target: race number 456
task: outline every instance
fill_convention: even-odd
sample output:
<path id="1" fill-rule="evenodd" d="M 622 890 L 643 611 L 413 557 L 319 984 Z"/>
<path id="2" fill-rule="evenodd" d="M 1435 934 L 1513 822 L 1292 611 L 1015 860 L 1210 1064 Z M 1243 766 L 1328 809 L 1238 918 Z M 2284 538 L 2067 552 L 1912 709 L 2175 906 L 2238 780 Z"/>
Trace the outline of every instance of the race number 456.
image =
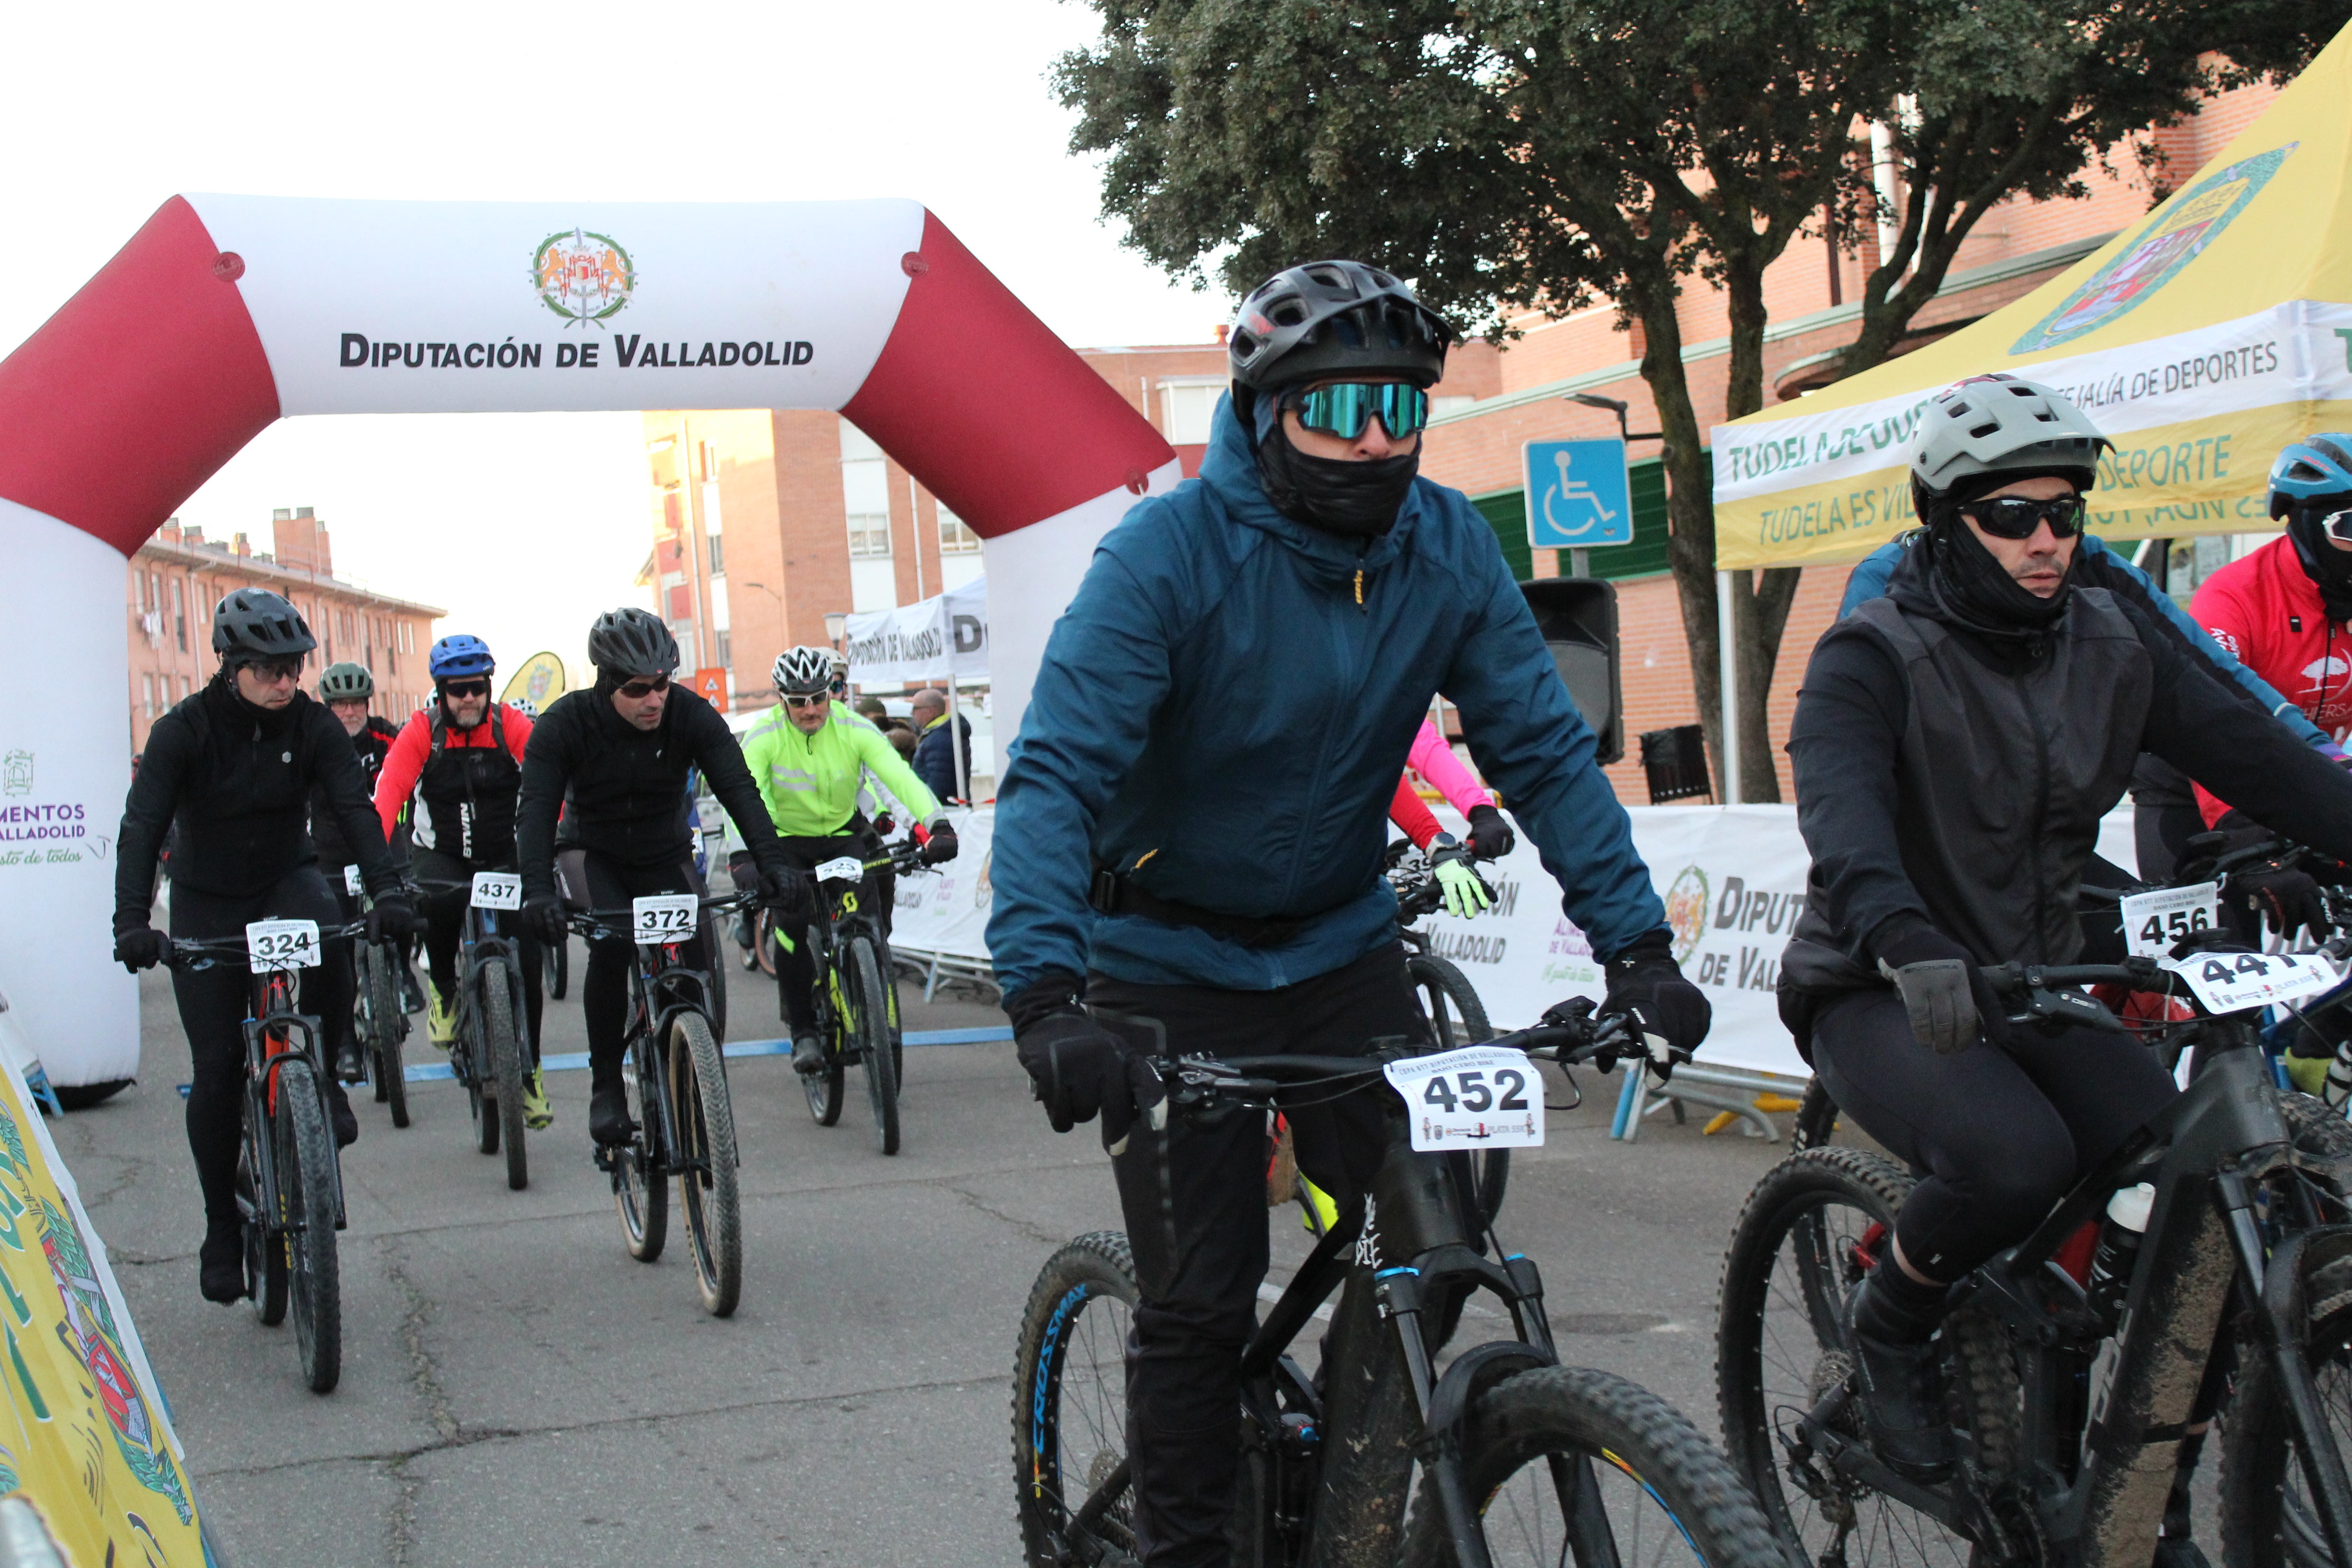
<path id="1" fill-rule="evenodd" d="M 2181 939 L 2217 927 L 2220 917 L 2220 883 L 2210 881 L 2177 889 L 2164 889 L 2126 897 L 2120 901 L 2120 912 L 2128 952 L 2135 956 L 2163 958 Z"/>
<path id="2" fill-rule="evenodd" d="M 634 941 L 639 945 L 658 945 L 684 941 L 693 936 L 698 929 L 699 914 L 698 900 L 691 893 L 637 897 L 632 902 Z"/>
<path id="3" fill-rule="evenodd" d="M 1421 1151 L 1492 1147 L 1540 1146 L 1544 1141 L 1544 1098 L 1535 1064 L 1518 1051 L 1489 1047 L 1470 1047 L 1443 1053 L 1386 1063 L 1383 1074 L 1407 1103 L 1413 1149 Z"/>
<path id="4" fill-rule="evenodd" d="M 317 922 L 308 920 L 276 920 L 251 922 L 245 926 L 250 970 L 256 973 L 318 967 L 321 963 L 320 935 Z"/>

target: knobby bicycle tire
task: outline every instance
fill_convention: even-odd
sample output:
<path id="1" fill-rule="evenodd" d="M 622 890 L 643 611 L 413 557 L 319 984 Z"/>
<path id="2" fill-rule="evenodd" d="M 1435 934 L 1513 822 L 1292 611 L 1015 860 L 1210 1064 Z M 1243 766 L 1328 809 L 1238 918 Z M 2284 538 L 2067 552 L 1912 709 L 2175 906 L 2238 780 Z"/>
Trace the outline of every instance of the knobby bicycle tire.
<path id="1" fill-rule="evenodd" d="M 1861 1237 L 1886 1236 L 1915 1180 L 1904 1167 L 1874 1152 L 1835 1144 L 1791 1154 L 1769 1172 L 1747 1199 L 1727 1251 L 1718 1297 L 1717 1384 L 1724 1442 L 1734 1471 L 1751 1491 L 1774 1531 L 1808 1562 L 1820 1554 L 1832 1510 L 1807 1493 L 1788 1472 L 1779 1433 L 1852 1373 L 1838 1329 L 1845 1300 L 1863 1273 Z M 1947 1400 L 1953 1421 L 1972 1432 L 1979 1472 L 1997 1482 L 2014 1468 L 2020 1438 L 2021 1396 L 2015 1368 L 1998 1322 L 1980 1306 L 1950 1313 L 1944 1326 Z M 1974 1555 L 1969 1542 L 1894 1500 L 1840 1477 L 1840 1509 L 1852 1508 L 1858 1521 L 1845 1542 L 1853 1568 L 1911 1568 L 1919 1563 L 1964 1563 Z M 1832 1226 L 1832 1209 L 1852 1211 L 1843 1228 Z M 1850 1410 L 1848 1436 L 1860 1435 L 1859 1414 Z"/>
<path id="2" fill-rule="evenodd" d="M 307 1061 L 288 1060 L 278 1068 L 278 1109 L 272 1120 L 277 1135 L 278 1178 L 290 1224 L 286 1236 L 290 1304 L 302 1369 L 309 1387 L 320 1394 L 333 1390 L 340 1379 L 341 1352 L 339 1261 L 336 1233 L 335 1150 L 319 1088 Z"/>
<path id="3" fill-rule="evenodd" d="M 375 1037 L 371 1043 L 377 1099 L 386 1104 L 394 1128 L 406 1128 L 410 1123 L 403 1055 L 404 1037 L 408 1030 L 399 994 L 399 983 L 393 958 L 379 946 L 365 946 L 366 994 Z"/>
<path id="4" fill-rule="evenodd" d="M 2241 1342 L 2239 1375 L 2223 1431 L 2219 1510 L 2225 1568 L 2302 1568 L 2333 1562 L 2318 1514 L 2310 1504 L 2311 1488 L 2282 1379 L 2260 1342 Z M 2306 1254 L 2302 1284 L 2308 1326 L 2304 1352 L 2324 1418 L 2343 1462 L 2352 1463 L 2352 1258 L 2313 1259 Z"/>
<path id="5" fill-rule="evenodd" d="M 1466 1492 L 1480 1512 L 1481 1531 L 1496 1568 L 1567 1558 L 1570 1521 L 1542 1518 L 1543 1507 L 1559 1508 L 1558 1477 L 1571 1476 L 1580 1480 L 1576 1531 L 1592 1542 L 1605 1521 L 1613 1551 L 1576 1553 L 1575 1561 L 1622 1561 L 1630 1565 L 1696 1561 L 1709 1568 L 1787 1568 L 1788 1560 L 1749 1494 L 1717 1450 L 1677 1411 L 1652 1393 L 1615 1374 L 1588 1368 L 1552 1366 L 1526 1371 L 1501 1382 L 1476 1401 L 1465 1423 L 1460 1455 Z M 1450 1568 L 1455 1558 L 1433 1486 L 1420 1488 L 1398 1561 L 1404 1568 Z M 1536 1472 L 1525 1489 L 1507 1488 L 1514 1475 L 1531 1468 Z M 1647 1522 L 1653 1507 L 1665 1516 L 1654 1528 Z M 1621 1473 L 1632 1485 L 1607 1484 L 1605 1478 Z"/>
<path id="6" fill-rule="evenodd" d="M 700 1014 L 688 1010 L 677 1015 L 672 1023 L 668 1059 L 678 1144 L 673 1162 L 677 1166 L 681 1211 L 702 1303 L 712 1316 L 728 1317 L 735 1310 L 741 1290 L 741 1233 L 736 1143 L 730 1095 L 719 1047 Z"/>
<path id="7" fill-rule="evenodd" d="M 543 959 L 542 974 L 550 999 L 562 1000 L 565 998 L 568 988 L 568 962 L 569 942 L 568 936 L 547 946 Z"/>
<path id="8" fill-rule="evenodd" d="M 819 984 L 833 984 L 834 1005 L 827 1005 L 819 1017 L 826 1059 L 818 1072 L 799 1075 L 813 1119 L 820 1127 L 836 1126 L 845 1106 L 845 1058 L 856 1047 L 849 1017 L 841 1006 L 840 969 L 819 969 Z"/>
<path id="9" fill-rule="evenodd" d="M 513 984 L 504 960 L 494 957 L 484 961 L 476 975 L 480 1024 L 488 1058 L 490 1097 L 495 1100 L 497 1134 L 492 1141 L 492 1150 L 503 1142 L 509 1190 L 521 1190 L 529 1184 L 528 1154 L 524 1133 L 522 1045 L 518 1032 Z"/>
<path id="10" fill-rule="evenodd" d="M 626 1248 L 636 1260 L 650 1263 L 658 1259 L 666 1244 L 668 1189 L 663 1175 L 653 1169 L 659 1156 L 659 1130 L 656 1123 L 655 1044 L 649 1037 L 639 1037 L 633 1044 L 624 1080 L 630 1096 L 629 1112 L 638 1130 L 635 1140 L 613 1151 L 615 1203 Z"/>
<path id="11" fill-rule="evenodd" d="M 1796 1152 L 1828 1145 L 1834 1135 L 1840 1113 L 1832 1097 L 1819 1078 L 1811 1080 L 1803 1096 L 1791 1130 L 1791 1146 Z"/>
<path id="12" fill-rule="evenodd" d="M 886 1157 L 899 1152 L 900 1127 L 895 1060 L 888 1025 L 888 1007 L 873 947 L 866 936 L 852 936 L 844 953 L 847 999 L 865 1072 L 869 1104 L 874 1119 L 877 1146 Z"/>
<path id="13" fill-rule="evenodd" d="M 1079 1236 L 1048 1259 L 1029 1293 L 1019 1336 L 1012 1394 L 1012 1454 L 1017 1517 L 1024 1542 L 1024 1562 L 1032 1568 L 1061 1568 L 1069 1560 L 1061 1550 L 1084 1500 L 1126 1463 L 1124 1347 L 1139 1293 L 1129 1238 L 1115 1231 Z M 1131 1555 L 1133 1549 L 1131 1491 L 1112 1496 L 1091 1533 L 1096 1541 Z"/>
<path id="14" fill-rule="evenodd" d="M 283 1205 L 260 1194 L 258 1176 L 259 1140 L 269 1137 L 272 1124 L 266 1116 L 248 1109 L 247 1122 L 241 1138 L 236 1180 L 243 1234 L 247 1293 L 258 1321 L 267 1327 L 282 1323 L 288 1308 L 287 1253 L 283 1239 Z"/>
<path id="15" fill-rule="evenodd" d="M 469 994 L 462 975 L 451 1055 L 454 1068 L 462 1055 L 473 1137 L 478 1152 L 487 1156 L 499 1152 L 500 1128 L 494 1100 L 494 1072 L 478 984 Z"/>

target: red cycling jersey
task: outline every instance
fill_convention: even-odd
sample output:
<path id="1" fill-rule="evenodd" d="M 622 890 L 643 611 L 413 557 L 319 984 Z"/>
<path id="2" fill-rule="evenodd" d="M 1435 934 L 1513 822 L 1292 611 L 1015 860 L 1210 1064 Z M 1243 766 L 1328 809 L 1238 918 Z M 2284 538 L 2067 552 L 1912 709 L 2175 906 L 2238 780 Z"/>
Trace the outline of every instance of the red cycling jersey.
<path id="1" fill-rule="evenodd" d="M 2352 723 L 2352 627 L 2329 620 L 2318 589 L 2301 564 L 2293 540 L 2283 535 L 2214 574 L 2199 587 L 2190 604 L 2190 614 L 2225 649 L 2297 707 L 2313 724 L 2341 743 Z M 2216 823 L 2229 807 L 2200 786 L 2196 796 L 2207 825 Z"/>

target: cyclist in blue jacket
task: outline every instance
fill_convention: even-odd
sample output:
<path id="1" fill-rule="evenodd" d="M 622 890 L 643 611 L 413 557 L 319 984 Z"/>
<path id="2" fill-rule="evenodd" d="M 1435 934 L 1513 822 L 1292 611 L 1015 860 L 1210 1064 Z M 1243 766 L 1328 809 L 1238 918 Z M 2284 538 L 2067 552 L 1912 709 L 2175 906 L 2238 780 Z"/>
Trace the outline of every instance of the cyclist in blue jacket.
<path id="1" fill-rule="evenodd" d="M 1387 807 L 1433 694 L 1460 708 L 1475 760 L 1516 816 L 1606 968 L 1609 1007 L 1637 1012 L 1654 1054 L 1687 1055 L 1706 1036 L 1709 1004 L 1677 969 L 1662 907 L 1608 780 L 1490 527 L 1460 493 L 1416 478 L 1421 437 L 1452 331 L 1395 279 L 1362 264 L 1334 260 L 1285 270 L 1247 297 L 1229 340 L 1233 395 L 1219 405 L 1200 478 L 1137 505 L 1105 539 L 1050 641 L 999 793 L 989 946 L 1026 1068 L 1057 1131 L 1101 1115 L 1142 1286 L 1129 1356 L 1129 1452 L 1142 1560 L 1153 1567 L 1224 1563 L 1238 1445 L 1238 1360 L 1269 1258 L 1259 1120 L 1150 1128 L 1159 1083 L 1129 1040 L 1158 1037 L 1171 1052 L 1360 1054 L 1377 1038 L 1427 1038 L 1406 980 L 1393 897 L 1381 873 Z M 1299 1165 L 1343 1203 L 1366 1190 L 1381 1152 L 1381 1090 L 1360 1090 L 1292 1115 Z M 1140 1021 L 1106 1027 L 1087 1009 Z"/>

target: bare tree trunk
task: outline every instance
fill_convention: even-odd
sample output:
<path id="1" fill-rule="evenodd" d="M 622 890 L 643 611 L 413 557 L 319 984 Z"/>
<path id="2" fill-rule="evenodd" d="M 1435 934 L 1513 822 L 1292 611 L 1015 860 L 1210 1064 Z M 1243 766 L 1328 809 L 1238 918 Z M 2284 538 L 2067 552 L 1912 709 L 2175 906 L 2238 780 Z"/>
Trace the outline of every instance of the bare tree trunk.
<path id="1" fill-rule="evenodd" d="M 1706 746 L 1716 762 L 1717 799 L 1727 799 L 1722 741 L 1720 660 L 1712 510 L 1703 445 L 1681 356 L 1682 340 L 1672 294 L 1645 303 L 1637 313 L 1647 338 L 1641 373 L 1653 392 L 1663 435 L 1663 462 L 1667 480 L 1670 536 L 1667 556 L 1675 584 L 1693 682 Z"/>

